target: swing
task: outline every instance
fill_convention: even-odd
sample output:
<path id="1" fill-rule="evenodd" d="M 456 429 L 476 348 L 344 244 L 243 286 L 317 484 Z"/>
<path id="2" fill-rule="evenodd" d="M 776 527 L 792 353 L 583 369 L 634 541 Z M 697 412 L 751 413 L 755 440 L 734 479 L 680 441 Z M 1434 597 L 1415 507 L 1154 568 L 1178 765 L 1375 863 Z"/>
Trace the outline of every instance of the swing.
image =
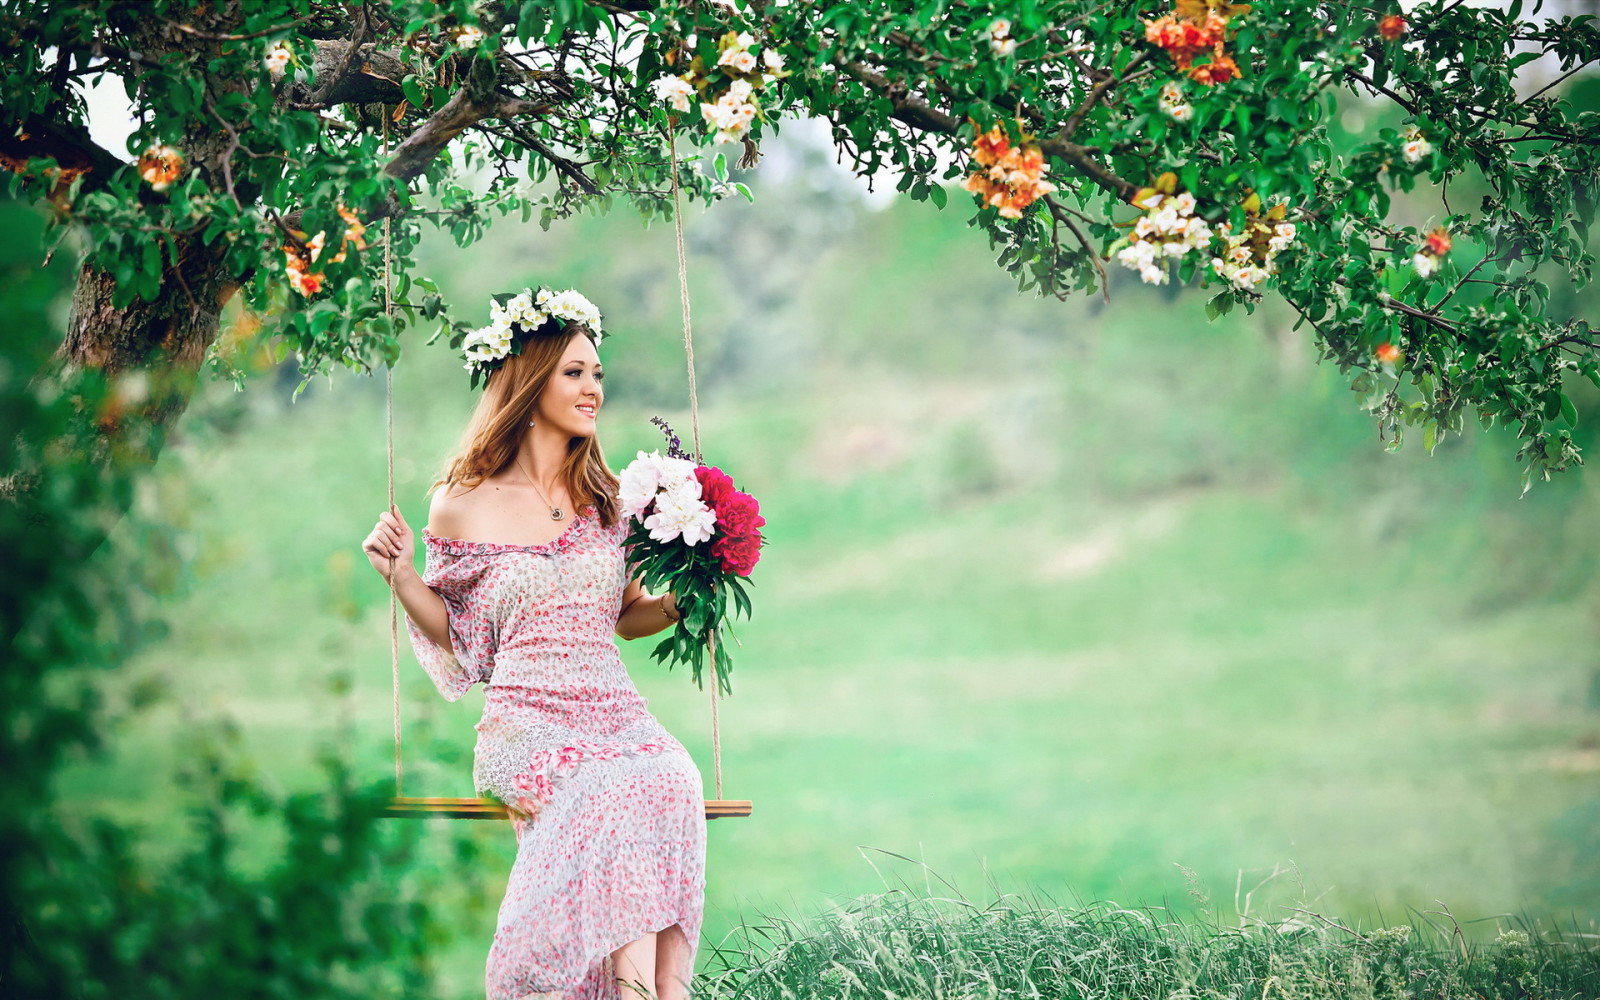
<path id="1" fill-rule="evenodd" d="M 506 805 L 492 798 L 413 797 L 403 796 L 402 733 L 401 725 L 398 626 L 398 598 L 390 582 L 391 646 L 395 756 L 395 794 L 380 815 L 391 818 L 509 819 Z M 672 160 L 672 187 L 679 277 L 691 413 L 696 454 L 701 454 L 689 299 L 675 142 L 669 126 L 669 147 Z M 723 800 L 720 732 L 718 710 L 718 681 L 713 671 L 711 691 L 711 717 L 716 798 L 705 800 L 705 819 L 748 817 L 752 812 L 752 800 Z M 389 509 L 394 507 L 393 367 L 386 367 L 386 401 Z M 385 217 L 385 313 L 392 316 L 392 288 L 391 271 L 392 219 Z M 711 659 L 715 661 L 715 636 L 711 635 Z M 387 150 L 387 115 L 384 122 L 385 146 Z"/>

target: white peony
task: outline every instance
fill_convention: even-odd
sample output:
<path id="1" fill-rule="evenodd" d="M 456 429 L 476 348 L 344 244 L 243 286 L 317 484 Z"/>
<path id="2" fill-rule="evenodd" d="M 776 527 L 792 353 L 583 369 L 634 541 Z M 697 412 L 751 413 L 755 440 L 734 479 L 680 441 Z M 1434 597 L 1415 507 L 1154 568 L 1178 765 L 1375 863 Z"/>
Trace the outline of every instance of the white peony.
<path id="1" fill-rule="evenodd" d="M 660 465 L 649 455 L 640 450 L 636 460 L 623 469 L 619 477 L 618 499 L 625 516 L 638 518 L 654 499 L 660 486 Z M 661 457 L 656 453 L 655 458 Z"/>
<path id="2" fill-rule="evenodd" d="M 679 482 L 655 497 L 656 511 L 642 521 L 652 539 L 665 542 L 681 536 L 685 544 L 691 546 L 709 539 L 714 532 L 715 513 L 701 501 L 700 485 L 692 476 L 686 483 Z"/>

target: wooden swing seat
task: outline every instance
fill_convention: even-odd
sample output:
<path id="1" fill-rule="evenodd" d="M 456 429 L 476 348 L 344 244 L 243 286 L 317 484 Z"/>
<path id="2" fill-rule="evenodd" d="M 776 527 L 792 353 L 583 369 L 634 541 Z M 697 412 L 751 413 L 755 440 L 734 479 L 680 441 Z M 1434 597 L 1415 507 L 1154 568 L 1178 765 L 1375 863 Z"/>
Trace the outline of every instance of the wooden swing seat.
<path id="1" fill-rule="evenodd" d="M 503 804 L 493 799 L 482 798 L 418 797 L 393 797 L 382 815 L 388 818 L 424 818 L 433 817 L 463 819 L 508 820 L 508 812 Z M 716 800 L 705 800 L 706 819 L 750 817 L 752 811 L 752 800 Z"/>

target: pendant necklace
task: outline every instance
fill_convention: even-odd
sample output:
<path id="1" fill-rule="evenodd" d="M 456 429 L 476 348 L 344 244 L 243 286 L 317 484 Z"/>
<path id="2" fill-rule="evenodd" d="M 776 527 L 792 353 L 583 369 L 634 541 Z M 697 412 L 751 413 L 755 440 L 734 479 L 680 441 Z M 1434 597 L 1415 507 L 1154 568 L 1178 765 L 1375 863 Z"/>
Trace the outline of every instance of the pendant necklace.
<path id="1" fill-rule="evenodd" d="M 551 520 L 559 521 L 564 518 L 564 514 L 563 510 L 551 504 L 548 499 L 535 482 L 532 476 L 525 472 L 529 482 L 541 499 L 549 509 Z"/>

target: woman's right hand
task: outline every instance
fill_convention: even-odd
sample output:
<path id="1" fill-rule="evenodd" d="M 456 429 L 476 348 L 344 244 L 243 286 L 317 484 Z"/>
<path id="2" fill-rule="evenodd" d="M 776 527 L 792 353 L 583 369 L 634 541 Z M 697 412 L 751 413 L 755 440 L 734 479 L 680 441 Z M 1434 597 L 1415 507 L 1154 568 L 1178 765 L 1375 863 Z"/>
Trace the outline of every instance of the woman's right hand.
<path id="1" fill-rule="evenodd" d="M 397 507 L 382 513 L 376 525 L 364 541 L 362 547 L 372 566 L 388 582 L 392 555 L 397 572 L 414 571 L 414 558 L 415 544 L 413 534 Z"/>

